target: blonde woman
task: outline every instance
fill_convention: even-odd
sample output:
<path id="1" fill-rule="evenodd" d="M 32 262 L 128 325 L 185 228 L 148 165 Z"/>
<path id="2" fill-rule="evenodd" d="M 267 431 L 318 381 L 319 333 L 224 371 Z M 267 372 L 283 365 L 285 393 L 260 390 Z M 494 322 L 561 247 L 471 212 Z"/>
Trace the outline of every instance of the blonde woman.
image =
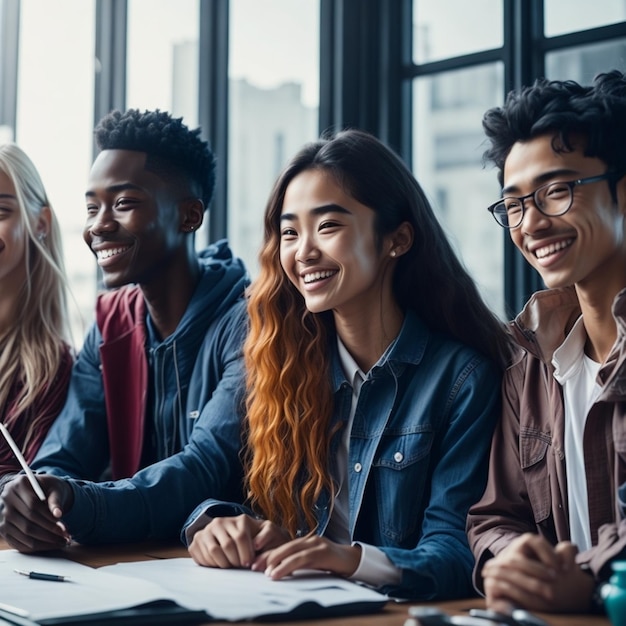
<path id="1" fill-rule="evenodd" d="M 17 145 L 11 144 L 0 145 L 0 417 L 29 462 L 33 459 L 50 425 L 64 404 L 72 363 L 72 356 L 67 325 L 66 286 L 59 227 L 49 202 L 41 179 L 32 161 Z M 6 477 L 19 471 L 20 467 L 7 443 L 0 440 L 0 477 Z"/>

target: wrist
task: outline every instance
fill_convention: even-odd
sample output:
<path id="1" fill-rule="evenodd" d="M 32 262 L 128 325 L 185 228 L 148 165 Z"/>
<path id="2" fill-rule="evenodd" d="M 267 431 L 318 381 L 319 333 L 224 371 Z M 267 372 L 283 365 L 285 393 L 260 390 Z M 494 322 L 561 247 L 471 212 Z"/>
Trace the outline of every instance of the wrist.
<path id="1" fill-rule="evenodd" d="M 588 564 L 581 565 L 581 570 L 592 579 L 592 588 L 589 603 L 589 609 L 592 614 L 604 614 L 605 610 L 604 601 L 602 593 L 602 588 L 607 583 L 597 581 L 595 577 L 594 573 L 588 565 Z"/>

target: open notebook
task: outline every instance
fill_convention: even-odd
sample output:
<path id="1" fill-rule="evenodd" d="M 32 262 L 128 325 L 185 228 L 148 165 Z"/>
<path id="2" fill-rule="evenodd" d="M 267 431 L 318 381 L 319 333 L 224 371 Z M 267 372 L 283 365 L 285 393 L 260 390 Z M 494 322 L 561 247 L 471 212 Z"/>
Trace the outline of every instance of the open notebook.
<path id="1" fill-rule="evenodd" d="M 371 612 L 381 609 L 387 601 L 386 596 L 341 578 L 322 574 L 306 573 L 281 581 L 272 581 L 261 573 L 244 570 L 222 570 L 200 567 L 189 558 L 153 560 L 124 563 L 95 569 L 64 559 L 20 554 L 14 550 L 0 551 L 0 617 L 14 624 L 56 626 L 75 624 L 95 626 L 118 623 L 131 624 L 196 624 L 213 620 L 239 621 L 246 620 L 273 620 L 345 615 Z M 16 573 L 15 569 L 51 573 L 69 577 L 67 582 L 34 580 Z"/>

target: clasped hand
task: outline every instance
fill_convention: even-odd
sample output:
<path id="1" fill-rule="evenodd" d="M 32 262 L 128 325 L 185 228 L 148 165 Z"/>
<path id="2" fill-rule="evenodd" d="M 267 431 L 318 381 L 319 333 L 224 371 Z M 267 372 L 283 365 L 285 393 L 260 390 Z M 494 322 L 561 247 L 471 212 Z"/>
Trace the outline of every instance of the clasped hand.
<path id="1" fill-rule="evenodd" d="M 35 493 L 26 475 L 18 475 L 5 485 L 0 496 L 0 534 L 12 548 L 24 553 L 51 550 L 66 546 L 70 541 L 69 534 L 60 520 L 64 512 L 68 512 L 73 503 L 73 492 L 67 481 L 49 475 L 39 474 L 37 479 L 47 497 L 46 501 L 41 501 Z"/>
<path id="2" fill-rule="evenodd" d="M 594 586 L 594 579 L 580 568 L 575 559 L 578 550 L 575 545 L 569 542 L 560 542 L 554 547 L 544 538 L 535 534 L 528 533 L 520 536 L 513 541 L 495 557 L 485 562 L 482 572 L 487 606 L 492 610 L 508 613 L 515 607 L 524 608 L 532 611 L 553 612 L 575 612 L 588 610 Z"/>
<path id="3" fill-rule="evenodd" d="M 312 535 L 291 540 L 286 531 L 270 521 L 256 519 L 248 515 L 215 518 L 205 527 L 194 534 L 189 550 L 191 557 L 200 565 L 222 568 L 247 568 L 257 571 L 263 571 L 273 579 L 280 579 L 302 569 L 312 569 L 328 571 L 341 576 L 349 576 L 355 572 L 360 562 L 360 547 L 337 544 L 323 537 Z"/>

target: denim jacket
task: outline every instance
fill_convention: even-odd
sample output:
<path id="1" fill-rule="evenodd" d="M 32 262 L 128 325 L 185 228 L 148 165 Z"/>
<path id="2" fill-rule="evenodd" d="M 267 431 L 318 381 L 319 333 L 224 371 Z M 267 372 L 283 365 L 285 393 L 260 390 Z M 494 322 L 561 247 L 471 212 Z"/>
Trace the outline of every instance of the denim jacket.
<path id="1" fill-rule="evenodd" d="M 470 596 L 473 592 L 471 578 L 473 563 L 465 532 L 467 510 L 481 495 L 485 485 L 490 441 L 499 409 L 501 375 L 495 366 L 476 352 L 445 335 L 430 331 L 414 313 L 409 312 L 397 341 L 387 355 L 373 367 L 362 386 L 351 432 L 349 451 L 350 529 L 351 539 L 379 547 L 402 573 L 401 585 L 383 587 L 381 591 L 393 595 L 425 600 Z M 350 414 L 352 389 L 344 374 L 335 348 L 331 373 L 335 396 L 335 422 L 346 423 Z M 248 512 L 243 506 L 209 501 L 199 506 L 186 522 L 182 533 L 192 524 L 198 529 L 199 516 L 214 517 Z M 328 523 L 330 510 L 328 494 L 324 494 L 316 504 L 317 534 L 323 534 Z M 341 437 L 339 430 L 331 442 L 331 458 L 335 458 Z"/>
<path id="2" fill-rule="evenodd" d="M 75 363 L 66 404 L 50 431 L 33 464 L 35 470 L 73 479 L 74 504 L 63 520 L 73 538 L 82 543 L 99 543 L 175 537 L 188 513 L 202 500 L 210 496 L 239 498 L 240 401 L 243 389 L 242 343 L 247 327 L 244 293 L 247 281 L 245 269 L 239 260 L 233 258 L 225 242 L 218 242 L 200 255 L 202 276 L 176 332 L 149 350 L 150 381 L 157 369 L 163 373 L 153 387 L 151 409 L 154 415 L 159 407 L 170 407 L 163 416 L 150 415 L 175 429 L 175 446 L 168 455 L 161 453 L 156 462 L 123 479 L 106 482 L 86 482 L 99 480 L 109 462 L 108 421 L 104 395 L 100 329 L 94 324 Z M 128 390 L 120 388 L 119 393 L 138 393 L 145 398 L 149 390 L 138 380 L 128 380 Z M 144 415 L 129 415 L 138 424 Z M 146 320 L 133 320 L 134 325 L 143 325 Z"/>

